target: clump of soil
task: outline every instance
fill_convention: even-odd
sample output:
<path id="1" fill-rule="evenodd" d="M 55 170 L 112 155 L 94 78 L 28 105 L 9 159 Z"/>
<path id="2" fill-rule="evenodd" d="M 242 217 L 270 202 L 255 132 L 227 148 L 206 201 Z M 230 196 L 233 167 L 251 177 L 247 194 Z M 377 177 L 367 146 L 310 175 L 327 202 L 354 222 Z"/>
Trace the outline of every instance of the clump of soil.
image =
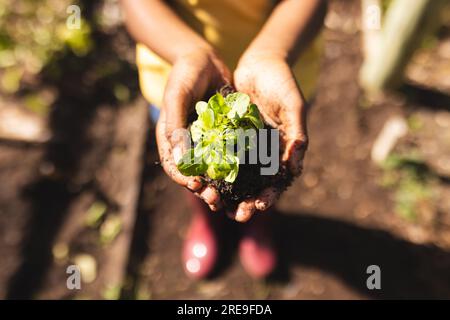
<path id="1" fill-rule="evenodd" d="M 263 166 L 258 160 L 257 164 L 250 164 L 246 163 L 239 166 L 239 172 L 236 180 L 232 183 L 222 180 L 214 180 L 205 175 L 204 178 L 207 183 L 218 191 L 226 208 L 233 209 L 243 200 L 257 196 L 261 191 L 269 187 L 272 187 L 277 189 L 283 191 L 291 184 L 293 179 L 292 175 L 286 166 L 280 162 L 277 174 L 273 175 L 261 175 L 261 169 Z M 218 91 L 225 97 L 229 94 L 237 91 L 232 86 L 226 85 Z M 266 124 L 266 129 L 271 129 L 271 127 Z M 269 143 L 268 148 L 269 154 L 271 151 Z"/>
<path id="2" fill-rule="evenodd" d="M 230 183 L 224 180 L 214 180 L 206 176 L 204 177 L 208 184 L 216 189 L 220 194 L 221 198 L 224 203 L 226 208 L 234 208 L 243 200 L 257 196 L 262 190 L 269 187 L 273 187 L 279 190 L 284 190 L 292 183 L 292 176 L 285 165 L 280 165 L 277 175 L 261 175 L 260 172 L 261 164 L 244 164 L 239 166 L 239 173 L 236 180 L 232 183 Z"/>

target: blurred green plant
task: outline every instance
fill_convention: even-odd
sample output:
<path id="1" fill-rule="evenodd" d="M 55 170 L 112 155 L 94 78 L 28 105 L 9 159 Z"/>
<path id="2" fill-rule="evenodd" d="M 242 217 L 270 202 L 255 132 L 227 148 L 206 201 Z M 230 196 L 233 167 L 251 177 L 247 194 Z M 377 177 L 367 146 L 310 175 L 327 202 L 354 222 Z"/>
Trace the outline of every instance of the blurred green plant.
<path id="1" fill-rule="evenodd" d="M 359 80 L 362 87 L 367 94 L 374 97 L 386 89 L 394 89 L 400 87 L 403 82 L 404 71 L 416 51 L 422 48 L 433 48 L 437 43 L 437 33 L 439 29 L 445 22 L 445 16 L 450 7 L 449 2 L 445 0 L 420 0 L 412 1 L 404 0 L 376 1 L 381 7 L 383 15 L 381 23 L 381 29 L 364 31 L 364 61 L 361 67 Z M 365 1 L 367 6 L 371 5 L 372 1 Z"/>
<path id="2" fill-rule="evenodd" d="M 104 289 L 101 294 L 104 300 L 118 300 L 120 297 L 122 286 L 123 285 L 115 284 L 108 284 Z"/>
<path id="3" fill-rule="evenodd" d="M 86 213 L 85 224 L 90 227 L 96 228 L 97 227 L 101 224 L 103 218 L 108 209 L 106 204 L 105 203 L 100 201 L 95 201 L 89 208 Z"/>
<path id="4" fill-rule="evenodd" d="M 424 125 L 423 122 L 420 117 L 416 114 L 412 114 L 407 118 L 407 122 L 409 130 L 414 133 L 417 132 L 418 132 L 422 129 Z"/>
<path id="5" fill-rule="evenodd" d="M 91 26 L 81 17 L 80 29 L 70 29 L 65 25 L 69 14 L 65 11 L 69 5 L 78 4 L 78 1 L 70 0 L 1 0 L 0 5 L 0 83 L 2 92 L 9 94 L 15 93 L 20 87 L 20 80 L 27 75 L 34 75 L 39 73 L 55 54 L 64 50 L 71 50 L 76 56 L 84 56 L 92 49 L 93 43 L 91 36 Z"/>
<path id="6" fill-rule="evenodd" d="M 122 230 L 123 229 L 123 225 L 121 217 L 117 215 L 112 215 L 107 217 L 100 227 L 99 234 L 100 232 L 100 237 L 99 239 L 101 244 L 105 246 L 113 242 Z"/>
<path id="7" fill-rule="evenodd" d="M 394 153 L 388 157 L 382 167 L 384 171 L 380 183 L 384 187 L 395 190 L 394 198 L 395 204 L 395 211 L 402 217 L 410 221 L 416 222 L 422 209 L 429 208 L 433 208 L 435 197 L 434 188 L 437 181 L 437 177 L 429 168 L 416 151 L 405 154 Z"/>

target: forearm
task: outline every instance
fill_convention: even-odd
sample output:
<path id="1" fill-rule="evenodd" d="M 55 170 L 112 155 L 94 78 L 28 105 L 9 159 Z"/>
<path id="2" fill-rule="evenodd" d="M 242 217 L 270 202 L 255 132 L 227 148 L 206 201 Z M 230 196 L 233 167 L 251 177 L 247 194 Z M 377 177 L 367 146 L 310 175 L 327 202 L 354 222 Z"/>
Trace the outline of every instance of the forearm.
<path id="1" fill-rule="evenodd" d="M 260 32 L 246 51 L 246 55 L 257 55 L 266 54 L 279 56 L 292 64 L 296 61 L 299 55 L 302 51 L 318 33 L 320 31 L 326 11 L 327 1 L 323 0 L 283 0 L 275 8 Z"/>
<path id="2" fill-rule="evenodd" d="M 161 0 L 121 0 L 125 15 L 126 24 L 129 31 L 136 41 L 141 42 L 170 63 L 174 63 L 180 56 L 199 50 L 212 51 L 212 47 L 199 35 L 186 24 Z"/>

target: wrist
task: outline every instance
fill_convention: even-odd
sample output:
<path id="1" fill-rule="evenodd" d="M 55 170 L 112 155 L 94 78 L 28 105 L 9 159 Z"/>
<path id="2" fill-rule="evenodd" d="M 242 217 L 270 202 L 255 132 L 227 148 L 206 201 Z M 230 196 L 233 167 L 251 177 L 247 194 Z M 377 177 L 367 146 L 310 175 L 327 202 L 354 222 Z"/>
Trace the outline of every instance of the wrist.
<path id="1" fill-rule="evenodd" d="M 251 64 L 255 64 L 260 65 L 263 63 L 284 63 L 288 64 L 288 61 L 286 52 L 276 50 L 269 48 L 249 48 L 241 57 L 238 64 L 238 68 L 244 66 Z"/>
<path id="2" fill-rule="evenodd" d="M 285 42 L 282 36 L 275 34 L 269 30 L 263 30 L 252 42 L 248 48 L 247 47 L 246 53 L 257 56 L 269 56 L 273 58 L 281 59 L 285 61 L 288 61 L 290 54 L 290 47 Z"/>
<path id="3" fill-rule="evenodd" d="M 179 60 L 183 60 L 187 58 L 197 57 L 199 56 L 206 57 L 209 59 L 217 59 L 217 54 L 214 48 L 210 44 L 205 41 L 204 42 L 200 41 L 200 42 L 186 46 L 185 45 L 181 46 L 180 50 L 177 50 L 177 54 L 175 56 L 173 63 L 175 63 Z"/>

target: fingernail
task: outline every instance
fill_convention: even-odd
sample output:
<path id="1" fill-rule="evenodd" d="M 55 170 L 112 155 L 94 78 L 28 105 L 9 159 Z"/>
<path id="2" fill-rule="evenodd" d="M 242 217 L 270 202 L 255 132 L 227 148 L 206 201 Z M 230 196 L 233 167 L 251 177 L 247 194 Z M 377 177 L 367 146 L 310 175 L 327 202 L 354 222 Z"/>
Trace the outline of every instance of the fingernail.
<path id="1" fill-rule="evenodd" d="M 236 212 L 235 220 L 239 222 L 246 222 L 248 220 L 247 217 L 246 213 L 245 212 L 242 208 L 239 208 Z"/>
<path id="2" fill-rule="evenodd" d="M 188 189 L 192 190 L 193 191 L 197 191 L 202 187 L 202 183 L 196 180 L 190 180 L 187 185 Z"/>
<path id="3" fill-rule="evenodd" d="M 218 205 L 217 204 L 218 200 L 216 191 L 211 187 L 206 187 L 204 191 L 203 190 L 202 195 L 207 202 L 209 202 L 212 204 Z"/>

